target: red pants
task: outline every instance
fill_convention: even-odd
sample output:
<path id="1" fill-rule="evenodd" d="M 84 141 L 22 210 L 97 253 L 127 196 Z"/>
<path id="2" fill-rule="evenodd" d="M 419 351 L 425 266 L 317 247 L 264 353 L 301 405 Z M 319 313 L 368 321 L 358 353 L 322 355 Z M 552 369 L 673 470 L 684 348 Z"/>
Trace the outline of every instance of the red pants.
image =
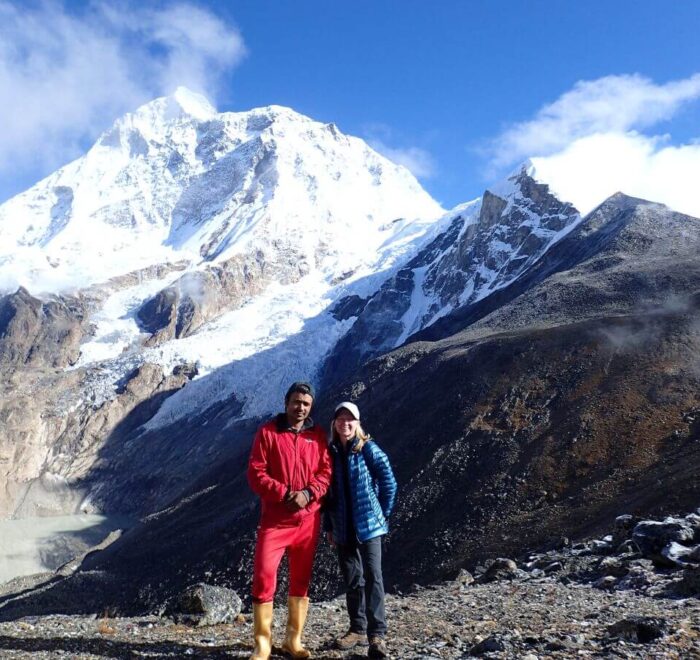
<path id="1" fill-rule="evenodd" d="M 312 573 L 313 563 L 321 525 L 321 516 L 319 511 L 307 516 L 296 526 L 259 527 L 258 531 L 254 562 L 254 571 L 252 593 L 253 601 L 259 603 L 269 602 L 273 601 L 276 588 L 277 571 L 283 555 L 287 550 L 289 567 L 289 597 L 303 597 L 307 596 Z"/>

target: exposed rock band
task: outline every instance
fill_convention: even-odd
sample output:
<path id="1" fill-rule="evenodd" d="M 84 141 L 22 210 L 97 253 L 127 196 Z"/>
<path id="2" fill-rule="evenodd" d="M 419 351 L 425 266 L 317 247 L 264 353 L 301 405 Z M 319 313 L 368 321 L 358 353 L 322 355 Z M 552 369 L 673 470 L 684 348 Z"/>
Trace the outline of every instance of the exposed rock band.
<path id="1" fill-rule="evenodd" d="M 272 651 L 272 621 L 277 572 L 282 557 L 287 553 L 289 568 L 288 620 L 282 649 L 293 658 L 309 658 L 312 654 L 302 645 L 302 635 L 309 605 L 308 593 L 315 553 L 322 526 L 329 542 L 336 548 L 340 570 L 345 586 L 350 629 L 334 643 L 338 648 L 347 649 L 368 644 L 368 658 L 387 658 L 384 590 L 381 563 L 381 537 L 388 533 L 388 520 L 395 502 L 396 482 L 387 456 L 360 425 L 360 411 L 354 403 L 346 401 L 336 405 L 329 439 L 323 428 L 312 421 L 310 414 L 314 399 L 314 388 L 307 382 L 294 382 L 285 395 L 285 411 L 259 428 L 254 439 L 248 466 L 248 482 L 261 501 L 261 518 L 258 526 L 252 587 L 255 647 L 251 660 L 268 659 Z"/>

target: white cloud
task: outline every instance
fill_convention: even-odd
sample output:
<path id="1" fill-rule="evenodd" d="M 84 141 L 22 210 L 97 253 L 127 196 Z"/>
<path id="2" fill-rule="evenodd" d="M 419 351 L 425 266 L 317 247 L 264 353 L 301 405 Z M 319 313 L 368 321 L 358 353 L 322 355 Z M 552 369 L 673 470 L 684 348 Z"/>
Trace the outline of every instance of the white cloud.
<path id="1" fill-rule="evenodd" d="M 700 169 L 700 143 L 677 146 L 668 145 L 663 137 L 650 137 L 633 132 L 623 133 L 604 133 L 587 136 L 574 141 L 560 152 L 550 156 L 531 159 L 536 171 L 536 178 L 548 183 L 557 196 L 574 204 L 581 213 L 585 214 L 618 190 L 628 195 L 666 204 L 677 211 L 700 217 L 700 190 L 698 186 L 698 173 Z"/>
<path id="2" fill-rule="evenodd" d="M 157 96 L 171 93 L 181 84 L 214 97 L 220 76 L 239 62 L 245 54 L 245 46 L 238 30 L 204 9 L 184 3 L 160 9 L 129 3 L 91 5 L 77 13 L 58 1 L 27 6 L 0 0 L 0 126 L 0 174 L 7 178 L 37 171 L 46 174 L 81 153 L 85 140 L 91 141 L 118 116 Z"/>
<path id="3" fill-rule="evenodd" d="M 700 73 L 688 78 L 659 85 L 640 75 L 607 76 L 593 81 L 581 81 L 554 102 L 540 109 L 534 119 L 513 125 L 492 141 L 487 150 L 491 157 L 491 165 L 496 168 L 507 166 L 531 157 L 548 155 L 564 148 L 575 140 L 594 134 L 607 133 L 620 133 L 652 126 L 660 121 L 670 119 L 681 106 L 700 97 Z"/>
<path id="4" fill-rule="evenodd" d="M 700 73 L 686 79 L 659 85 L 639 75 L 609 76 L 597 80 L 580 82 L 554 102 L 543 107 L 532 120 L 521 122 L 507 129 L 492 142 L 488 151 L 492 175 L 527 159 L 535 166 L 537 178 L 547 183 L 560 198 L 571 202 L 584 214 L 616 192 L 666 204 L 675 210 L 700 217 L 700 188 L 697 184 L 697 174 L 700 170 L 700 141 L 694 140 L 687 144 L 673 145 L 669 135 L 655 135 L 647 129 L 662 121 L 670 120 L 685 105 L 700 98 Z"/>
<path id="5" fill-rule="evenodd" d="M 407 168 L 416 178 L 427 179 L 433 177 L 436 172 L 435 160 L 427 150 L 417 147 L 395 148 L 387 145 L 381 140 L 369 138 L 368 142 L 373 149 L 380 153 L 393 162 Z"/>

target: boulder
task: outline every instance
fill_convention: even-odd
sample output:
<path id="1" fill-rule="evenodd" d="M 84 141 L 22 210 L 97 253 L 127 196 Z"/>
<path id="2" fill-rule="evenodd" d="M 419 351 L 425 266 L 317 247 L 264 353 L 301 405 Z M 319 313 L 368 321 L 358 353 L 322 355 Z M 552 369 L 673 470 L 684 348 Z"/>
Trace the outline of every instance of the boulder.
<path id="1" fill-rule="evenodd" d="M 473 656 L 481 656 L 489 653 L 506 651 L 508 647 L 507 643 L 501 635 L 494 634 L 475 644 L 470 650 L 470 654 Z"/>
<path id="2" fill-rule="evenodd" d="M 694 527 L 683 519 L 669 517 L 661 522 L 648 520 L 639 522 L 634 528 L 632 538 L 639 548 L 643 555 L 662 565 L 674 565 L 673 561 L 669 562 L 669 558 L 663 554 L 663 550 L 671 543 L 686 544 L 692 543 L 695 533 Z"/>
<path id="3" fill-rule="evenodd" d="M 472 574 L 468 570 L 464 569 L 460 569 L 454 581 L 462 585 L 468 585 L 473 584 L 475 580 Z"/>
<path id="4" fill-rule="evenodd" d="M 677 566 L 681 567 L 686 565 L 695 561 L 692 557 L 700 558 L 700 546 L 693 547 L 689 547 L 676 542 L 672 541 L 663 548 L 660 555 L 667 561 L 669 566 Z"/>
<path id="5" fill-rule="evenodd" d="M 629 642 L 638 643 L 649 643 L 665 635 L 668 630 L 668 624 L 664 619 L 651 617 L 634 616 L 623 619 L 609 626 L 607 630 L 610 635 Z"/>
<path id="6" fill-rule="evenodd" d="M 479 578 L 479 582 L 485 583 L 500 580 L 512 580 L 520 577 L 524 572 L 518 569 L 517 564 L 513 560 L 506 558 L 497 558 L 489 565 L 484 573 Z"/>
<path id="7" fill-rule="evenodd" d="M 631 538 L 633 529 L 639 521 L 639 518 L 629 514 L 625 514 L 617 517 L 615 520 L 613 535 L 613 545 L 617 547 L 627 540 Z"/>
<path id="8" fill-rule="evenodd" d="M 242 608 L 242 601 L 235 591 L 227 588 L 200 583 L 185 590 L 178 599 L 175 611 L 171 613 L 174 620 L 179 623 L 184 623 L 197 626 L 202 626 L 233 623 L 240 613 Z"/>
<path id="9" fill-rule="evenodd" d="M 616 557 L 606 557 L 602 559 L 598 565 L 600 571 L 606 575 L 609 575 L 617 577 L 623 577 L 629 573 L 629 567 L 627 563 Z"/>
<path id="10" fill-rule="evenodd" d="M 700 567 L 695 566 L 691 566 L 684 569 L 682 577 L 677 586 L 679 592 L 688 595 L 700 595 Z"/>
<path id="11" fill-rule="evenodd" d="M 600 578 L 593 583 L 593 587 L 597 589 L 606 590 L 613 590 L 617 582 L 617 578 L 611 575 L 607 575 Z"/>

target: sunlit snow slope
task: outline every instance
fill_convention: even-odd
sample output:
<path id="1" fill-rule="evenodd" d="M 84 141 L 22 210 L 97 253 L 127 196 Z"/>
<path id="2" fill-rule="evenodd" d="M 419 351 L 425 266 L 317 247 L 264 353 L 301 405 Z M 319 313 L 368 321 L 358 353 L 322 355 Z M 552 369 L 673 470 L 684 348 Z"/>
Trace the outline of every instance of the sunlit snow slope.
<path id="1" fill-rule="evenodd" d="M 97 403 L 112 396 L 118 380 L 142 362 L 156 362 L 167 370 L 182 362 L 196 362 L 201 376 L 219 370 L 199 394 L 196 380 L 165 405 L 154 424 L 232 394 L 247 402 L 244 415 L 261 414 L 272 408 L 284 381 L 297 377 L 313 377 L 322 358 L 351 322 L 338 322 L 325 312 L 336 299 L 348 295 L 367 296 L 443 227 L 441 207 L 426 193 L 408 171 L 377 154 L 360 139 L 343 135 L 334 124 L 321 124 L 286 108 L 274 106 L 238 113 L 219 113 L 202 97 L 180 87 L 173 96 L 158 99 L 117 120 L 82 157 L 0 206 L 0 293 L 8 293 L 23 285 L 34 295 L 89 291 L 98 301 L 91 317 L 95 333 L 83 342 L 79 367 L 98 367 L 91 392 L 82 393 Z M 225 270 L 236 256 L 255 261 L 256 276 L 274 274 L 245 289 L 255 292 L 227 310 L 226 305 L 192 335 L 143 348 L 148 336 L 135 317 L 142 304 L 165 287 L 184 287 L 183 273 L 210 272 L 217 266 Z M 293 266 L 296 276 L 275 280 L 276 272 L 288 272 Z M 138 278 L 119 277 L 138 270 Z"/>

